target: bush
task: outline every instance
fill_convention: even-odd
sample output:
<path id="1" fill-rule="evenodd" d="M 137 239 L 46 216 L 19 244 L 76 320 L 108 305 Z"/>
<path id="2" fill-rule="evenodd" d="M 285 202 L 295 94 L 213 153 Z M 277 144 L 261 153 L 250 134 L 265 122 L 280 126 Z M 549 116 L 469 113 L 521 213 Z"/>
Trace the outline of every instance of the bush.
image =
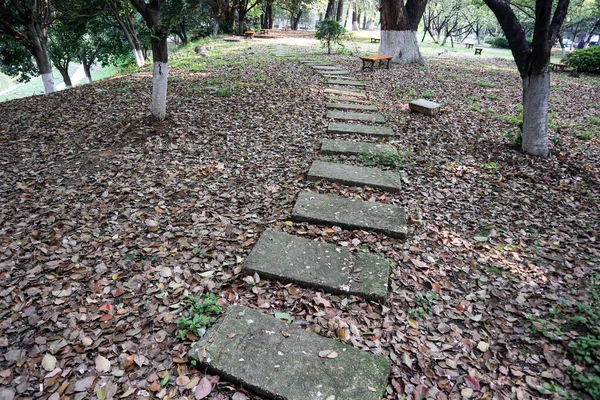
<path id="1" fill-rule="evenodd" d="M 510 49 L 510 45 L 506 37 L 500 36 L 498 37 L 492 38 L 489 42 L 490 45 L 495 48 L 499 48 Z M 487 39 L 486 42 L 488 42 Z"/>
<path id="2" fill-rule="evenodd" d="M 342 46 L 342 42 L 341 41 L 345 33 L 344 27 L 338 22 L 334 20 L 325 19 L 325 20 L 319 22 L 316 26 L 316 38 L 320 40 L 322 44 L 322 46 L 327 48 L 329 54 L 331 54 L 331 45 L 336 44 Z"/>
<path id="3" fill-rule="evenodd" d="M 584 49 L 577 50 L 568 54 L 567 55 L 566 63 L 567 67 L 573 68 L 579 72 L 583 72 L 600 73 L 600 46 L 595 46 Z"/>

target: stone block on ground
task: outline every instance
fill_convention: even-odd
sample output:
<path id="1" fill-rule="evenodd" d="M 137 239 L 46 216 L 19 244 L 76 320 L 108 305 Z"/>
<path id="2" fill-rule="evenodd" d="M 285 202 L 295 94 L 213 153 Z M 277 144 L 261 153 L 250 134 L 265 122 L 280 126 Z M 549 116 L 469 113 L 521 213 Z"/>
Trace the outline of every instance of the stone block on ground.
<path id="1" fill-rule="evenodd" d="M 368 111 L 378 111 L 377 107 L 373 105 L 357 104 L 353 104 L 333 103 L 326 103 L 326 108 L 331 109 L 351 110 Z"/>
<path id="2" fill-rule="evenodd" d="M 366 83 L 359 81 L 355 80 L 337 79 L 332 79 L 327 81 L 327 84 L 331 85 L 348 86 L 357 86 L 364 87 Z"/>
<path id="3" fill-rule="evenodd" d="M 343 79 L 351 80 L 355 78 L 352 77 L 347 75 L 332 75 L 322 74 L 323 78 Z"/>
<path id="4" fill-rule="evenodd" d="M 342 103 L 352 103 L 367 104 L 371 104 L 373 103 L 369 100 L 354 98 L 344 97 L 340 97 L 336 95 L 329 95 L 327 99 L 331 102 Z"/>
<path id="5" fill-rule="evenodd" d="M 409 107 L 412 111 L 416 112 L 421 113 L 428 116 L 435 116 L 439 111 L 441 105 L 437 103 L 423 99 L 417 99 L 409 103 Z"/>
<path id="6" fill-rule="evenodd" d="M 378 123 L 386 123 L 386 118 L 382 114 L 378 113 L 360 113 L 356 112 L 336 111 L 328 111 L 326 117 L 326 118 L 344 120 L 350 120 L 367 122 Z"/>
<path id="7" fill-rule="evenodd" d="M 369 136 L 388 137 L 395 136 L 392 128 L 383 126 L 375 126 L 358 124 L 340 123 L 330 123 L 328 126 L 328 133 L 341 134 L 353 134 Z"/>
<path id="8" fill-rule="evenodd" d="M 233 304 L 192 348 L 189 353 L 189 358 L 198 362 L 197 369 L 215 372 L 226 379 L 235 381 L 264 397 L 291 400 L 324 400 L 328 399 L 349 400 L 379 400 L 384 395 L 390 371 L 390 364 L 387 359 L 352 347 L 333 339 L 329 339 L 246 307 Z"/>
<path id="9" fill-rule="evenodd" d="M 328 65 L 315 65 L 311 67 L 316 70 L 322 71 L 339 70 L 343 70 L 343 68 L 338 67 L 340 66 Z"/>
<path id="10" fill-rule="evenodd" d="M 383 144 L 380 144 L 361 142 L 340 140 L 322 139 L 321 152 L 323 154 L 329 154 L 336 155 L 334 154 L 351 155 L 361 155 L 366 153 L 371 154 L 397 153 L 396 149 L 392 146 Z"/>
<path id="11" fill-rule="evenodd" d="M 387 297 L 390 264 L 388 260 L 373 254 L 353 252 L 345 248 L 274 231 L 265 231 L 262 235 L 245 261 L 244 268 L 251 273 L 257 272 L 262 279 L 275 279 L 286 282 L 294 282 L 302 286 L 316 288 L 330 293 L 341 294 L 352 294 L 360 296 L 368 300 L 372 300 L 384 303 Z"/>
<path id="12" fill-rule="evenodd" d="M 403 239 L 406 235 L 407 230 L 404 211 L 402 208 L 386 204 L 363 201 L 356 201 L 336 196 L 324 195 L 305 191 L 300 193 L 292 211 L 292 218 L 297 221 L 304 221 L 317 224 L 334 225 L 351 229 L 359 229 L 367 231 L 380 232 L 390 236 Z"/>
<path id="13" fill-rule="evenodd" d="M 339 183 L 351 186 L 368 186 L 397 194 L 400 190 L 400 178 L 398 173 L 387 170 L 381 170 L 376 168 L 362 167 L 352 165 L 318 161 L 314 161 L 308 173 L 307 179 L 312 181 L 323 180 Z"/>
<path id="14" fill-rule="evenodd" d="M 334 70 L 316 71 L 320 74 L 324 76 L 327 75 L 329 76 L 334 75 L 349 75 L 350 73 L 350 72 L 346 70 L 336 69 L 338 70 Z"/>
<path id="15" fill-rule="evenodd" d="M 362 98 L 366 98 L 366 94 L 364 92 L 360 92 L 343 90 L 327 88 L 323 91 L 327 94 L 345 96 L 357 97 Z"/>

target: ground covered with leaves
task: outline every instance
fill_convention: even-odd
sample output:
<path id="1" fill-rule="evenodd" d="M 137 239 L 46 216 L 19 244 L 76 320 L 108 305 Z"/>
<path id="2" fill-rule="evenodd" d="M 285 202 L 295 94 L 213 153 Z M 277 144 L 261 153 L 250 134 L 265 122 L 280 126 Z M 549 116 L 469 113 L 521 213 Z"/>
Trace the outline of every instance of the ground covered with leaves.
<path id="1" fill-rule="evenodd" d="M 402 156 L 384 160 L 339 157 L 345 162 L 395 168 L 404 183 L 400 194 L 304 180 L 326 131 L 324 86 L 319 75 L 300 63 L 271 55 L 276 39 L 238 43 L 210 42 L 210 58 L 196 57 L 192 51 L 171 62 L 167 121 L 157 124 L 148 120 L 152 74 L 145 70 L 54 94 L 0 104 L 0 398 L 104 398 L 134 397 L 231 399 L 253 398 L 243 388 L 197 369 L 186 361 L 187 350 L 201 332 L 228 304 L 239 303 L 285 318 L 317 333 L 390 358 L 393 364 L 387 399 L 477 399 L 592 398 L 600 396 L 600 371 L 593 370 L 600 358 L 600 204 L 600 77 L 552 74 L 551 157 L 541 160 L 522 154 L 510 142 L 518 140 L 520 81 L 514 64 L 502 59 L 440 57 L 429 59 L 429 67 L 399 66 L 362 74 L 356 57 L 346 55 L 324 56 L 315 44 L 287 48 L 294 53 L 313 52 L 348 68 L 367 83 L 367 94 L 389 120 L 399 136 L 392 141 Z M 263 230 L 273 229 L 354 249 L 381 254 L 394 260 L 389 300 L 386 306 L 244 275 L 241 265 Z M 372 233 L 288 221 L 296 197 L 302 189 L 406 207 L 410 228 L 406 242 Z M 443 104 L 443 111 L 435 119 L 408 112 L 407 101 L 423 96 Z"/>

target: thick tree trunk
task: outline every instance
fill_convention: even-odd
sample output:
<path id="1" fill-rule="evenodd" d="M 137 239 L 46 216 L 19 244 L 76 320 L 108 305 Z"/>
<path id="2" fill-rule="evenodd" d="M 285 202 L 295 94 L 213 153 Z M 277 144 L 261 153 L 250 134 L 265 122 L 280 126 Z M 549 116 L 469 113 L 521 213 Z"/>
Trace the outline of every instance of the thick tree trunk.
<path id="1" fill-rule="evenodd" d="M 417 28 L 424 12 L 427 0 L 407 0 L 405 7 L 403 1 L 393 0 L 383 0 L 381 11 L 381 41 L 379 49 L 379 53 L 393 56 L 392 62 L 402 64 L 417 63 L 423 65 L 426 63 L 420 53 L 417 40 L 416 33 Z"/>
<path id="2" fill-rule="evenodd" d="M 68 73 L 68 64 L 65 68 L 65 66 L 58 65 L 56 62 L 55 65 L 57 69 L 58 69 L 63 79 L 65 86 L 65 88 L 70 89 L 73 87 L 72 82 Z"/>
<path id="3" fill-rule="evenodd" d="M 154 64 L 153 69 L 152 106 L 151 111 L 155 120 L 161 121 L 165 119 L 166 115 L 166 104 L 168 73 L 168 54 L 167 41 L 168 29 L 163 26 L 158 26 L 157 33 L 158 38 L 152 38 L 152 42 L 153 60 Z"/>
<path id="4" fill-rule="evenodd" d="M 344 0 L 338 0 L 337 7 L 337 11 L 336 20 L 341 23 L 342 22 L 343 14 Z"/>
<path id="5" fill-rule="evenodd" d="M 213 27 L 213 31 L 212 36 L 217 36 L 219 28 L 220 22 L 218 18 L 215 18 L 214 21 Z"/>
<path id="6" fill-rule="evenodd" d="M 392 62 L 402 64 L 418 63 L 425 66 L 425 62 L 419 50 L 417 39 L 415 31 L 404 30 L 406 31 L 381 31 L 381 41 L 378 53 L 393 56 Z"/>
<path id="7" fill-rule="evenodd" d="M 523 140 L 522 147 L 523 151 L 536 156 L 545 157 L 548 155 L 548 134 L 547 130 L 548 110 L 548 105 L 550 86 L 550 75 L 548 71 L 541 75 L 533 74 L 523 79 Z"/>
<path id="8" fill-rule="evenodd" d="M 325 19 L 333 19 L 334 13 L 335 4 L 335 0 L 328 0 L 328 3 L 325 15 Z"/>
<path id="9" fill-rule="evenodd" d="M 44 88 L 46 94 L 52 93 L 56 91 L 54 79 L 50 62 L 48 56 L 47 51 L 45 46 L 42 45 L 35 51 L 34 56 L 37 65 L 43 82 Z"/>
<path id="10" fill-rule="evenodd" d="M 91 69 L 91 65 L 88 64 L 84 62 L 83 65 L 85 75 L 89 84 L 90 83 L 92 82 Z"/>

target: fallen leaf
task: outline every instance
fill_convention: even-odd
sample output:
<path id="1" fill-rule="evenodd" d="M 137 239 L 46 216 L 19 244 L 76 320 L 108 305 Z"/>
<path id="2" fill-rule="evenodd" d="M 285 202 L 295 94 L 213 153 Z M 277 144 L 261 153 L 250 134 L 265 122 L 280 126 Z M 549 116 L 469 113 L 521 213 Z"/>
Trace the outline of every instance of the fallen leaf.
<path id="1" fill-rule="evenodd" d="M 48 353 L 46 353 L 42 359 L 42 366 L 45 370 L 49 372 L 54 370 L 56 367 L 57 360 L 52 354 Z"/>
<path id="2" fill-rule="evenodd" d="M 212 385 L 210 381 L 205 377 L 203 377 L 200 381 L 199 383 L 194 390 L 194 395 L 196 400 L 200 400 L 205 398 L 211 393 L 212 389 Z"/>
<path id="3" fill-rule="evenodd" d="M 101 355 L 97 355 L 95 359 L 95 366 L 97 371 L 100 372 L 105 372 L 110 370 L 111 368 L 111 362 L 106 358 Z"/>
<path id="4" fill-rule="evenodd" d="M 323 358 L 327 358 L 332 359 L 337 358 L 339 354 L 335 351 L 331 350 L 323 350 L 318 353 L 319 357 Z"/>

